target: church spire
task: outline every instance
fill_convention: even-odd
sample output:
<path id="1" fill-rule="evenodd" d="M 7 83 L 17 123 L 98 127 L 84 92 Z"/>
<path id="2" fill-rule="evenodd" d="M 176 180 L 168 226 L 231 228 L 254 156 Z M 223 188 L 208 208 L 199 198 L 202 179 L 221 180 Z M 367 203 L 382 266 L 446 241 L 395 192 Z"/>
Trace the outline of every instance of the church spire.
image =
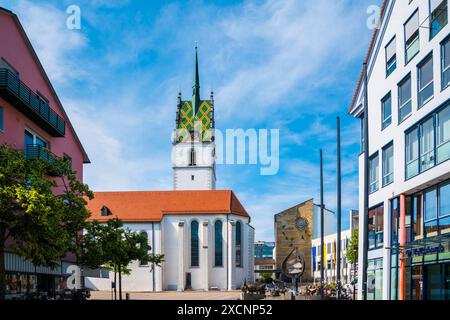
<path id="1" fill-rule="evenodd" d="M 198 49 L 196 44 L 195 49 L 195 70 L 194 77 L 193 96 L 193 102 L 194 114 L 196 114 L 199 109 L 200 105 L 200 82 L 199 77 L 198 58 Z"/>

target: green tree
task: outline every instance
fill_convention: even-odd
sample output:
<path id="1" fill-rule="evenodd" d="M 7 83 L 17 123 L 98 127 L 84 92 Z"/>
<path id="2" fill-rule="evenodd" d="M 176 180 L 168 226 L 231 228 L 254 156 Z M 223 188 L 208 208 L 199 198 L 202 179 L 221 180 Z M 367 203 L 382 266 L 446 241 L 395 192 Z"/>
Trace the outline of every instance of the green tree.
<path id="1" fill-rule="evenodd" d="M 85 197 L 92 198 L 92 194 L 87 186 L 77 181 L 76 174 L 71 168 L 71 164 L 67 161 L 59 158 L 26 160 L 24 154 L 7 145 L 1 145 L 0 150 L 0 300 L 4 300 L 6 288 L 5 254 L 7 241 L 9 241 L 8 250 L 16 253 L 38 266 L 57 267 L 57 261 L 66 256 L 68 251 L 75 248 L 74 244 L 89 214 L 85 207 L 86 203 Z"/>
<path id="2" fill-rule="evenodd" d="M 149 253 L 151 249 L 147 242 L 147 238 L 143 235 L 124 228 L 123 222 L 117 218 L 113 218 L 104 223 L 96 221 L 89 223 L 83 236 L 80 242 L 82 250 L 81 255 L 81 263 L 90 268 L 108 267 L 114 271 L 116 283 L 116 274 L 118 274 L 119 294 L 119 299 L 122 300 L 122 275 L 131 273 L 128 267 L 131 262 L 138 260 L 151 263 L 159 267 L 164 262 L 164 256 Z"/>
<path id="3" fill-rule="evenodd" d="M 358 262 L 358 258 L 359 240 L 359 231 L 357 230 L 353 230 L 348 249 L 347 250 L 347 258 L 349 262 L 353 265 L 353 271 L 356 272 L 356 266 Z"/>

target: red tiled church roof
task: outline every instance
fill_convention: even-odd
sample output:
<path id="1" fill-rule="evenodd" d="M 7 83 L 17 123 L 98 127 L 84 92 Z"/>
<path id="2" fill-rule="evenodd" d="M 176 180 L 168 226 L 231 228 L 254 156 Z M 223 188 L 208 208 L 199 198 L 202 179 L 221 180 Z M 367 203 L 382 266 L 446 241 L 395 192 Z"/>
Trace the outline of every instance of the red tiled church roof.
<path id="1" fill-rule="evenodd" d="M 233 214 L 245 217 L 250 217 L 246 210 L 231 190 L 224 191 L 155 191 L 133 192 L 95 192 L 93 200 L 88 201 L 88 209 L 92 212 L 91 220 L 97 220 L 102 222 L 114 217 L 117 217 L 125 222 L 159 222 L 164 215 L 211 214 Z M 101 216 L 101 211 L 103 207 L 107 207 L 111 211 L 111 215 L 107 217 Z"/>

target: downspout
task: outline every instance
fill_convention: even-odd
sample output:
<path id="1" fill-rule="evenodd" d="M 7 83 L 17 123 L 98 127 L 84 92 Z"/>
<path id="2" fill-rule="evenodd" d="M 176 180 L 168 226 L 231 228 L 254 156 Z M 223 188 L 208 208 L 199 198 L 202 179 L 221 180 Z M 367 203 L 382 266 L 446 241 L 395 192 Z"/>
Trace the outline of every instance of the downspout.
<path id="1" fill-rule="evenodd" d="M 226 254 L 227 258 L 226 281 L 226 287 L 228 292 L 229 274 L 229 230 L 228 232 L 229 224 L 229 214 L 227 214 L 227 221 L 226 226 L 227 226 L 226 230 L 227 238 L 227 247 Z"/>
<path id="2" fill-rule="evenodd" d="M 156 267 L 154 262 L 152 262 L 152 274 L 153 288 L 153 292 L 155 292 L 156 279 L 155 277 Z M 155 233 L 154 222 L 152 222 L 152 246 L 153 255 L 155 255 Z"/>
<path id="3" fill-rule="evenodd" d="M 401 193 L 400 198 L 400 221 L 399 240 L 399 244 L 402 249 L 400 252 L 400 263 L 399 287 L 399 300 L 406 300 L 406 267 L 405 252 L 404 248 L 405 248 L 407 239 L 406 234 L 406 195 Z"/>

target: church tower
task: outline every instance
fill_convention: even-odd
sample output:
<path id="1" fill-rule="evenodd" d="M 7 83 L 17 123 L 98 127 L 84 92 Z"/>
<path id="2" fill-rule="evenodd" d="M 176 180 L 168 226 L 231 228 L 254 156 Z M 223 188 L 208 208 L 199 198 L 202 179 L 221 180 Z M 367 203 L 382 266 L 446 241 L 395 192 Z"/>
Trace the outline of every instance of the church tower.
<path id="1" fill-rule="evenodd" d="M 214 119 L 214 94 L 211 92 L 210 100 L 201 100 L 200 93 L 200 85 L 197 47 L 195 47 L 195 64 L 193 94 L 191 100 L 182 100 L 182 96 L 179 92 L 176 119 L 176 127 L 172 139 L 173 146 L 172 157 L 174 190 L 216 190 L 215 152 L 214 131 L 215 126 Z"/>

